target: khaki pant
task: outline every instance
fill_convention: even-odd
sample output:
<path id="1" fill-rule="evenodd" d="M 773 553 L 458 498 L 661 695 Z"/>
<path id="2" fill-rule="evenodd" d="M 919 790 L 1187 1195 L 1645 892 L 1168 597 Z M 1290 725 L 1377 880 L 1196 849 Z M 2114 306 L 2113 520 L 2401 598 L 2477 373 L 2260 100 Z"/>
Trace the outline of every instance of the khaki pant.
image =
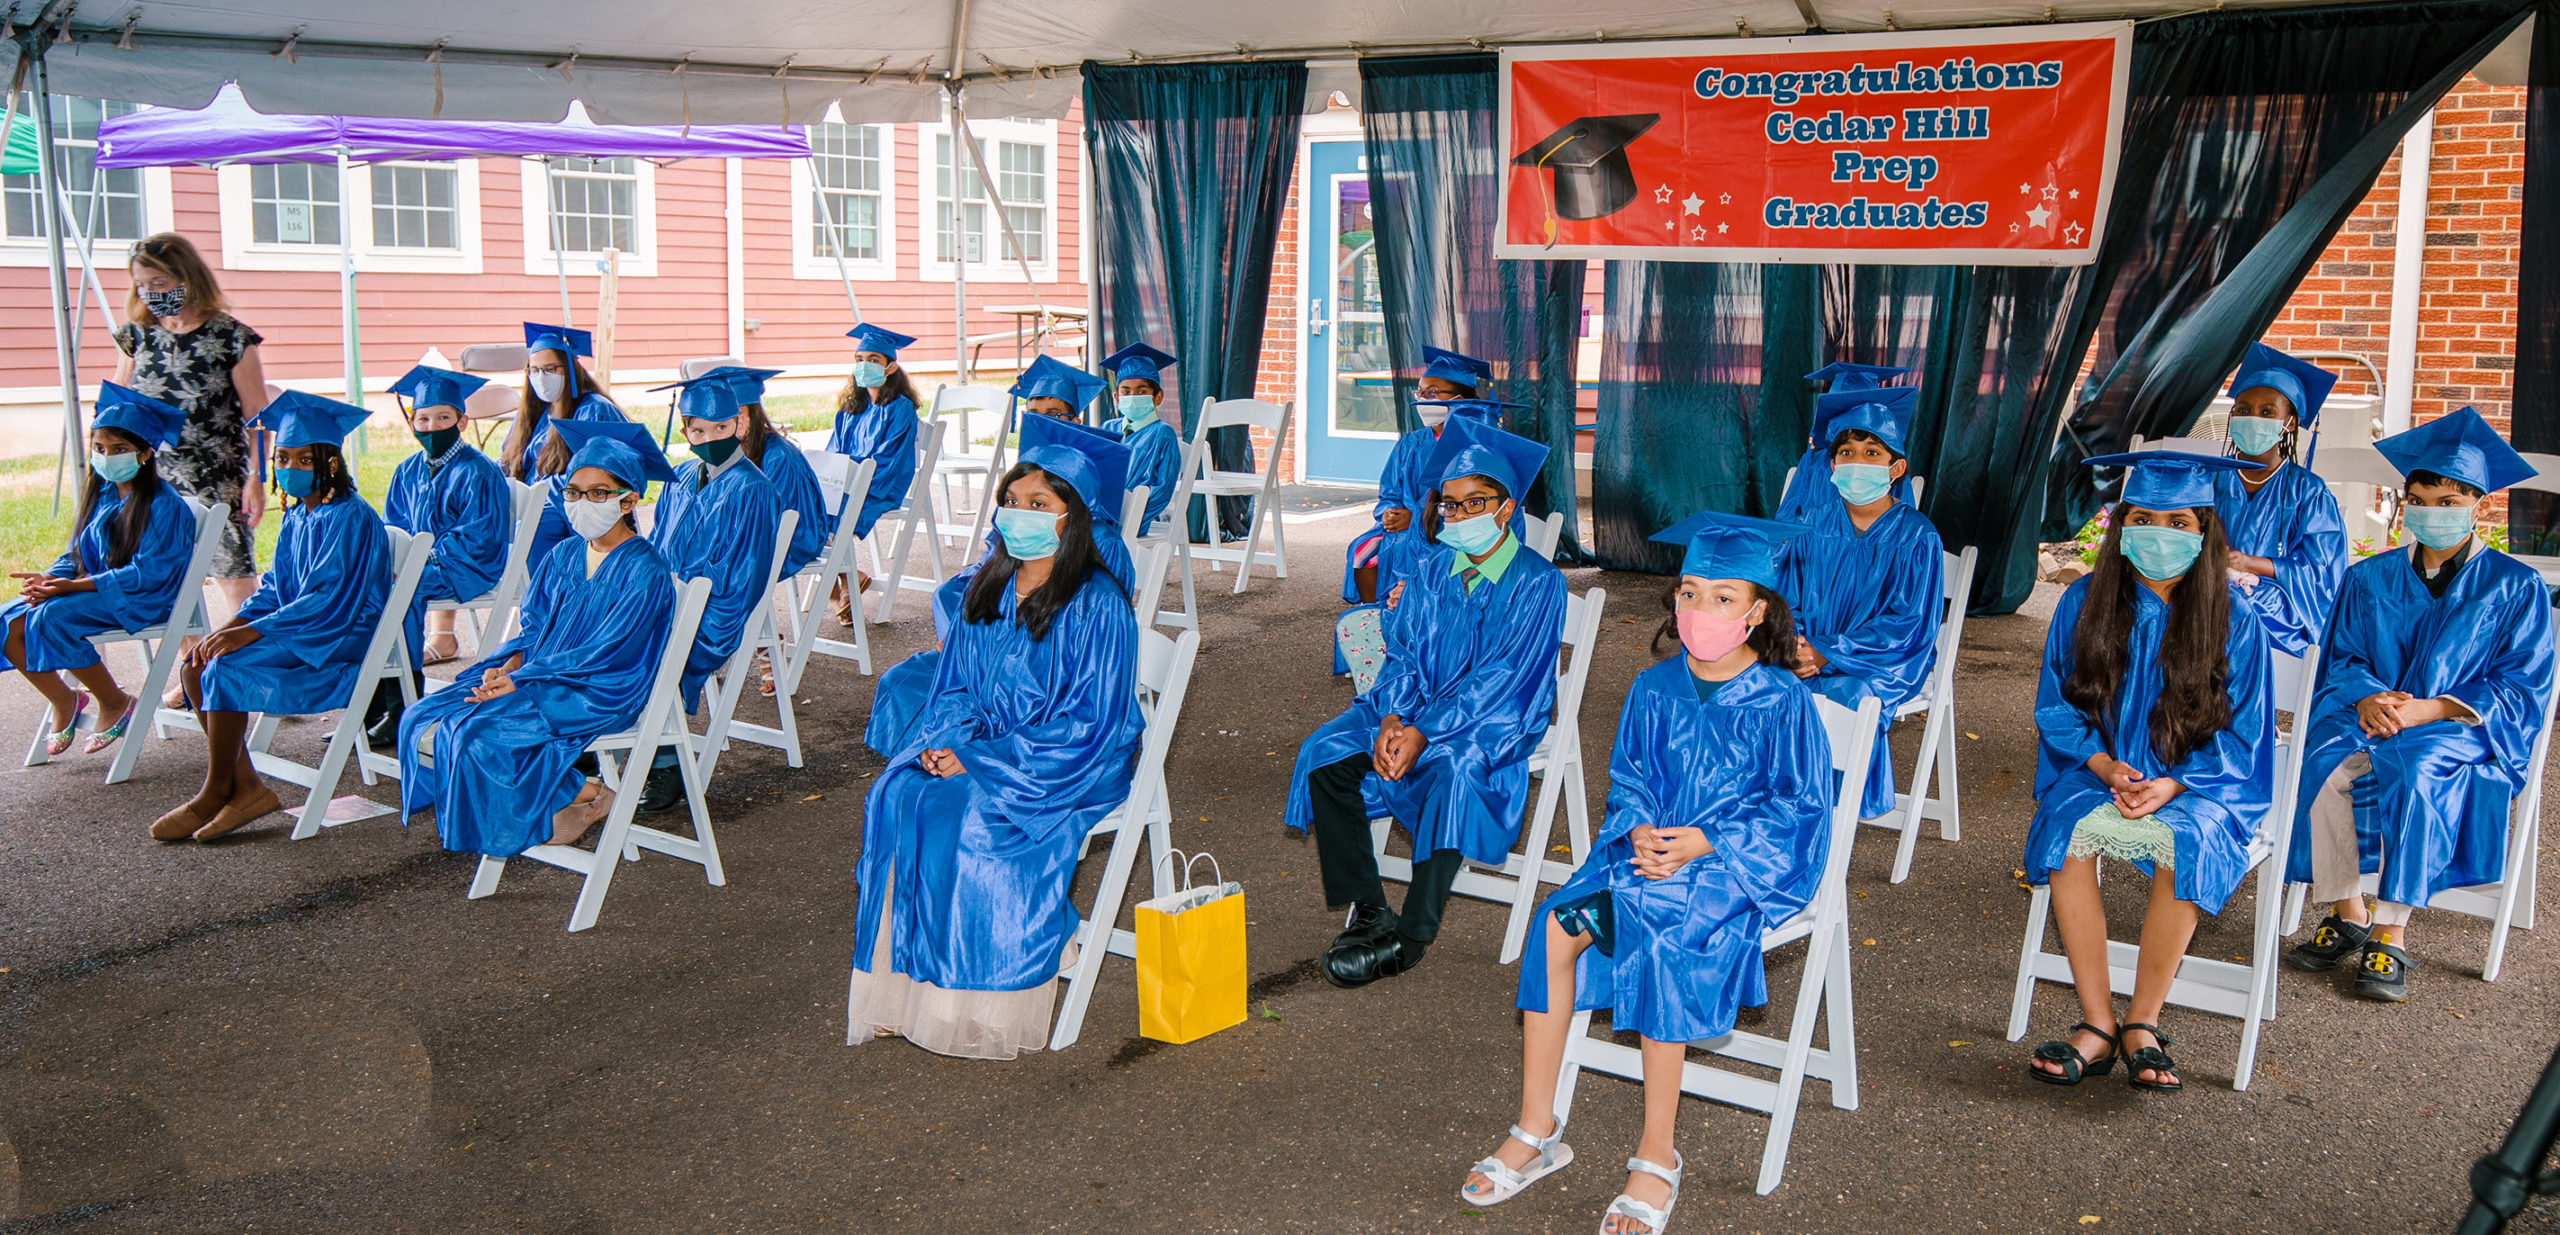
<path id="1" fill-rule="evenodd" d="M 2358 847 L 2352 799 L 2353 784 L 2371 773 L 2372 763 L 2369 753 L 2360 750 L 2344 759 L 2321 787 L 2310 806 L 2308 816 L 2313 898 L 2325 904 L 2334 904 L 2361 896 Z M 2411 907 L 2378 901 L 2373 912 L 2376 924 L 2398 926 L 2408 922 Z"/>

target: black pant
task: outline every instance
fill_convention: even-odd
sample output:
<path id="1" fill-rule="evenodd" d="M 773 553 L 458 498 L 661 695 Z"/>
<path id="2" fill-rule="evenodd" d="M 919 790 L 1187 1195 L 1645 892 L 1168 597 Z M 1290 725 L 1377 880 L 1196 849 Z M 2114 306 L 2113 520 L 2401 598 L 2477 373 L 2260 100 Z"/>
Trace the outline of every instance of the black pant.
<path id="1" fill-rule="evenodd" d="M 1386 904 L 1368 814 L 1361 795 L 1362 782 L 1375 769 L 1371 755 L 1363 752 L 1317 769 L 1308 775 L 1312 835 L 1316 843 L 1327 902 L 1334 905 L 1358 903 Z M 1463 865 L 1463 854 L 1453 849 L 1415 857 L 1413 877 L 1399 917 L 1399 935 L 1419 943 L 1430 943 L 1436 936 L 1455 879 Z"/>

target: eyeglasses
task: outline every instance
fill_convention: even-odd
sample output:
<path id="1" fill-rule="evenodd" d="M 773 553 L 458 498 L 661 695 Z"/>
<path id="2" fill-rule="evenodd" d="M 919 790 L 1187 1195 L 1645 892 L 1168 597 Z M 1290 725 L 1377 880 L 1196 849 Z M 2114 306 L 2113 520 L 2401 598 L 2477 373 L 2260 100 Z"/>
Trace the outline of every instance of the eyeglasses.
<path id="1" fill-rule="evenodd" d="M 565 487 L 560 491 L 566 500 L 603 503 L 617 500 L 619 496 L 632 491 L 625 488 L 603 488 L 585 489 L 573 487 Z"/>
<path id="2" fill-rule="evenodd" d="M 1498 505 L 1504 498 L 1478 496 L 1459 500 L 1442 499 L 1437 504 L 1438 513 L 1445 519 L 1462 516 L 1471 517 L 1481 514 L 1488 509 Z"/>

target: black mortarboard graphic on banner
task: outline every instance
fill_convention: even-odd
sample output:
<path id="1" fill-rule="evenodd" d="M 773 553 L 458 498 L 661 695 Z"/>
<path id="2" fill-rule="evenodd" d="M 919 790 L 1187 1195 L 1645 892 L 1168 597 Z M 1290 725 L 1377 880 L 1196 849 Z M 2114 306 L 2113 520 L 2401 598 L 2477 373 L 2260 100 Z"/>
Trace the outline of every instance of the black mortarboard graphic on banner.
<path id="1" fill-rule="evenodd" d="M 1635 198 L 1636 184 L 1625 148 L 1658 122 L 1659 114 L 1580 117 L 1557 130 L 1511 160 L 1514 165 L 1553 172 L 1547 240 L 1552 244 L 1554 219 L 1587 220 L 1601 218 L 1622 209 Z"/>

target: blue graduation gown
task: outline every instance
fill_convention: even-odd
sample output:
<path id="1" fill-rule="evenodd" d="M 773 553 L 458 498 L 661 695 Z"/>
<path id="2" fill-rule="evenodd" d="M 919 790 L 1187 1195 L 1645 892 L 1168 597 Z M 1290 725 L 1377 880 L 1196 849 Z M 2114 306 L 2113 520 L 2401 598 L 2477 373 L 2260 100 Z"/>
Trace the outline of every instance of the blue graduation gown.
<path id="1" fill-rule="evenodd" d="M 590 391 L 578 400 L 567 419 L 590 421 L 625 421 L 629 418 L 612 400 L 600 392 Z M 539 452 L 551 435 L 550 416 L 545 418 L 520 457 L 515 479 L 528 483 L 533 483 Z"/>
<path id="2" fill-rule="evenodd" d="M 1825 503 L 1835 504 L 1840 500 L 1838 490 L 1831 482 L 1831 447 L 1826 444 L 1809 448 L 1794 469 L 1773 518 L 1784 522 L 1810 523 Z M 1892 485 L 1891 493 L 1898 503 L 1905 505 L 1915 504 L 1907 474 Z"/>
<path id="3" fill-rule="evenodd" d="M 954 626 L 917 730 L 874 784 L 866 799 L 854 968 L 869 972 L 882 919 L 881 896 L 894 888 L 889 918 L 891 966 L 897 972 L 944 989 L 1007 991 L 1030 989 L 1054 978 L 1077 918 L 1068 900 L 1076 857 L 1088 830 L 1126 797 L 1144 728 L 1135 695 L 1137 628 L 1124 594 L 1104 577 L 1092 576 L 1036 642 L 1015 621 L 1015 599 L 1008 590 L 996 621 Z M 922 751 L 952 748 L 966 771 L 950 778 L 934 777 L 916 763 Z"/>
<path id="4" fill-rule="evenodd" d="M 1146 536 L 1167 507 L 1179 482 L 1182 447 L 1181 439 L 1173 428 L 1160 419 L 1153 419 L 1131 431 L 1124 419 L 1116 418 L 1105 423 L 1102 429 L 1120 436 L 1131 453 L 1125 481 L 1130 486 L 1147 485 L 1150 491 L 1137 536 Z"/>
<path id="5" fill-rule="evenodd" d="M 403 811 L 434 810 L 440 841 L 447 850 L 507 857 L 547 840 L 553 815 L 568 805 L 583 780 L 571 767 L 593 738 L 630 728 L 644 706 L 674 618 L 676 595 L 667 564 L 646 538 L 632 535 L 607 554 L 592 579 L 587 576 L 584 541 L 561 546 L 535 566 L 524 600 L 519 634 L 458 676 L 454 687 L 427 695 L 404 713 L 399 741 Z M 467 696 L 489 673 L 517 654 L 524 657 L 510 693 L 477 704 Z M 433 765 L 418 758 L 417 737 L 431 725 L 435 731 Z"/>
<path id="6" fill-rule="evenodd" d="M 1411 569 L 1404 595 L 1384 620 L 1392 653 L 1373 689 L 1307 737 L 1298 754 L 1283 822 L 1303 831 L 1311 819 L 1306 783 L 1312 771 L 1372 749 L 1381 718 L 1397 714 L 1430 739 L 1411 771 L 1393 783 L 1373 773 L 1364 779 L 1364 797 L 1374 815 L 1391 815 L 1410 832 L 1417 856 L 1455 849 L 1479 864 L 1499 864 L 1518 838 L 1527 788 L 1526 762 L 1553 719 L 1555 679 L 1566 597 L 1563 574 L 1533 551 L 1519 550 L 1501 578 L 1467 592 L 1449 567 L 1456 550 L 1432 544 Z"/>
<path id="7" fill-rule="evenodd" d="M 325 504 L 296 503 L 285 511 L 272 565 L 238 615 L 261 633 L 261 639 L 209 661 L 200 676 L 204 710 L 305 715 L 345 707 L 362 658 L 381 616 L 392 582 L 392 561 L 381 518 L 361 496 L 349 494 Z"/>
<path id="8" fill-rule="evenodd" d="M 799 511 L 800 517 L 790 547 L 784 552 L 783 576 L 793 576 L 823 555 L 832 527 L 835 514 L 827 506 L 823 491 L 801 448 L 778 432 L 767 436 L 763 459 L 756 463 L 773 487 L 782 510 Z"/>
<path id="9" fill-rule="evenodd" d="M 116 630 L 134 631 L 168 620 L 193 551 L 195 522 L 182 497 L 164 481 L 150 500 L 148 520 L 127 564 L 107 569 L 112 529 L 125 500 L 113 485 L 106 486 L 74 542 L 45 572 L 57 578 L 91 578 L 96 591 L 62 595 L 38 604 L 19 596 L 0 606 L 0 630 L 22 622 L 27 665 L 12 665 L 0 648 L 0 671 L 15 669 L 34 672 L 81 669 L 98 663 L 100 657 L 89 636 Z"/>
<path id="10" fill-rule="evenodd" d="M 2252 495 L 2234 472 L 2213 472 L 2217 512 L 2232 550 L 2271 559 L 2277 573 L 2241 593 L 2266 626 L 2273 649 L 2298 656 L 2319 643 L 2334 606 L 2348 561 L 2348 547 L 2338 504 L 2326 484 L 2305 468 L 2286 462 Z"/>
<path id="11" fill-rule="evenodd" d="M 2148 725 L 2162 688 L 2159 658 L 2169 607 L 2146 587 L 2134 588 L 2135 618 L 2129 640 L 2128 667 L 2115 701 L 2113 725 L 2103 730 L 2065 700 L 2060 685 L 2069 672 L 2072 636 L 2090 581 L 2085 577 L 2066 589 L 2049 628 L 2035 706 L 2040 739 L 2034 790 L 2037 802 L 2023 861 L 2029 882 L 2040 885 L 2065 862 L 2070 839 L 2080 819 L 2111 800 L 2108 789 L 2084 766 L 2089 757 L 2102 751 L 2135 767 L 2144 777 L 2170 776 L 2186 789 L 2154 813 L 2174 836 L 2174 895 L 2216 914 L 2246 872 L 2246 849 L 2271 807 L 2275 709 L 2270 697 L 2267 639 L 2253 611 L 2232 591 L 2225 649 L 2230 724 L 2174 766 L 2166 766 L 2151 745 Z"/>
<path id="12" fill-rule="evenodd" d="M 1372 541 L 1378 544 L 1378 594 L 1382 599 L 1389 586 L 1389 551 L 1401 552 L 1410 545 L 1421 542 L 1421 503 L 1436 486 L 1422 474 L 1437 443 L 1437 432 L 1427 427 L 1407 432 L 1397 439 L 1380 473 L 1372 527 L 1355 538 L 1347 550 L 1342 599 L 1356 604 L 1360 599 L 1353 575 L 1356 555 Z M 1387 533 L 1382 521 L 1388 510 L 1406 509 L 1413 517 L 1403 533 Z"/>
<path id="13" fill-rule="evenodd" d="M 1944 596 L 1943 547 L 1934 525 L 1908 503 L 1896 501 L 1862 535 L 1835 494 L 1827 506 L 1813 512 L 1812 532 L 1789 543 L 1781 553 L 1778 590 L 1791 606 L 1800 635 L 1814 644 L 1829 662 L 1808 684 L 1819 694 L 1853 710 L 1861 696 L 1873 695 L 1882 702 L 1879 735 L 1859 811 L 1869 819 L 1892 811 L 1896 801 L 1893 762 L 1884 734 L 1890 731 L 1895 708 L 1921 693 L 1934 666 Z"/>
<path id="14" fill-rule="evenodd" d="M 2309 806 L 2338 764 L 2357 750 L 2370 751 L 2373 772 L 2357 783 L 2354 800 L 2363 871 L 2381 873 L 2381 899 L 2420 907 L 2444 889 L 2495 882 L 2505 877 L 2510 799 L 2523 788 L 2553 678 L 2550 601 L 2539 573 L 2500 551 L 2477 545 L 2440 600 L 2430 596 L 2411 559 L 2415 549 L 2374 555 L 2350 566 L 2327 638 L 2305 750 L 2305 768 L 2287 878 L 2310 880 Z M 2388 689 L 2422 698 L 2451 697 L 2473 710 L 2482 723 L 2434 722 L 2375 741 L 2356 723 L 2356 702 Z"/>
<path id="15" fill-rule="evenodd" d="M 1546 922 L 1554 909 L 1606 893 L 1615 919 L 1610 954 L 1586 948 L 1576 964 L 1575 1008 L 1612 1010 L 1612 1026 L 1662 1042 L 1695 1042 L 1731 1032 L 1738 1008 L 1767 1003 L 1761 936 L 1811 903 L 1827 861 L 1837 778 L 1813 693 L 1789 672 L 1757 664 L 1719 687 L 1711 701 L 1700 702 L 1684 656 L 1675 655 L 1638 674 L 1622 710 L 1612 754 L 1606 820 L 1584 863 L 1540 908 L 1521 967 L 1516 1005 L 1530 1011 L 1547 1011 Z M 1691 861 L 1666 879 L 1650 880 L 1634 872 L 1631 831 L 1639 825 L 1704 828 L 1714 852 Z"/>
<path id="16" fill-rule="evenodd" d="M 396 468 L 386 494 L 382 521 L 401 530 L 434 535 L 436 541 L 403 626 L 413 669 L 422 665 L 423 619 L 429 600 L 472 600 L 494 589 L 503 573 L 513 533 L 512 490 L 498 466 L 470 444 L 457 443 L 441 466 L 432 467 L 423 451 L 405 458 Z"/>
<path id="17" fill-rule="evenodd" d="M 713 587 L 680 683 L 686 712 L 698 710 L 703 682 L 735 652 L 768 592 L 781 506 L 777 493 L 756 464 L 740 456 L 705 484 L 700 460 L 688 461 L 678 469 L 677 479 L 662 486 L 650 538 L 680 579 L 710 578 Z"/>
<path id="18" fill-rule="evenodd" d="M 868 538 L 879 517 L 903 504 L 917 469 L 915 438 L 919 422 L 913 401 L 901 396 L 856 412 L 839 411 L 826 449 L 857 460 L 871 459 L 875 465 L 870 485 L 853 518 L 855 536 Z"/>

